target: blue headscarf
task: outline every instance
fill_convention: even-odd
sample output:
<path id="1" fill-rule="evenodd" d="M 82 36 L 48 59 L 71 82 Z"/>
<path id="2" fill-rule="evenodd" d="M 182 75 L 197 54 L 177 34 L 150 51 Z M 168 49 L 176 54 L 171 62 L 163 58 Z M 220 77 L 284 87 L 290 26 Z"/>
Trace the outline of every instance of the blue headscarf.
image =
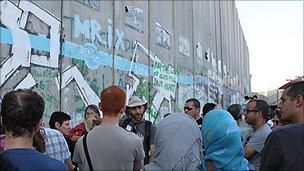
<path id="1" fill-rule="evenodd" d="M 206 113 L 208 114 L 204 117 L 201 131 L 202 133 L 203 146 L 205 147 L 205 152 L 204 161 L 211 160 L 216 171 L 217 170 L 247 170 L 248 161 L 244 157 L 243 148 L 241 144 L 241 134 L 240 129 L 235 121 L 231 115 L 226 111 L 220 109 L 216 109 Z"/>

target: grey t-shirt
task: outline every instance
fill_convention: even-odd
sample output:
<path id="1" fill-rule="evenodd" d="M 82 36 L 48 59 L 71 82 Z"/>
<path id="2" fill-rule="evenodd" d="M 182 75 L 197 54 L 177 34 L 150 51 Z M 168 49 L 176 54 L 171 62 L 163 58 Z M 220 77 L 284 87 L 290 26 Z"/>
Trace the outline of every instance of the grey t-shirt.
<path id="1" fill-rule="evenodd" d="M 265 143 L 266 139 L 271 132 L 271 130 L 269 126 L 265 123 L 264 125 L 259 128 L 259 129 L 252 133 L 250 137 L 249 136 L 249 140 L 245 145 L 245 147 L 248 147 L 254 150 L 255 150 L 256 153 L 250 158 L 249 163 L 254 165 L 255 169 L 255 170 L 259 170 L 260 163 L 261 159 L 261 153 Z"/>
<path id="2" fill-rule="evenodd" d="M 87 142 L 88 150 L 94 170 L 138 170 L 143 167 L 144 154 L 142 141 L 133 133 L 127 131 L 117 125 L 99 125 L 101 126 L 94 127 L 94 129 L 88 133 L 87 138 Z M 76 142 L 75 149 L 73 159 L 74 162 L 78 163 L 80 170 L 89 170 L 88 162 L 87 162 L 83 147 L 83 136 Z"/>

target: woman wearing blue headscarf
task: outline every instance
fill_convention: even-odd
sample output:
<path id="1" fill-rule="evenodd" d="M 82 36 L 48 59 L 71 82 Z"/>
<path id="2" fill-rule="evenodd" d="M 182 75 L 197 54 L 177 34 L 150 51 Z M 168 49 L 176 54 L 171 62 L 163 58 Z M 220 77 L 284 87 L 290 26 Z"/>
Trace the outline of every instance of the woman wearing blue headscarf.
<path id="1" fill-rule="evenodd" d="M 240 130 L 232 116 L 226 111 L 220 109 L 216 109 L 207 113 L 203 120 L 202 129 L 201 128 L 203 146 L 205 147 L 205 152 L 204 161 L 206 162 L 206 166 L 207 170 L 247 170 L 248 162 L 244 157 L 243 148 L 241 144 L 241 134 Z"/>

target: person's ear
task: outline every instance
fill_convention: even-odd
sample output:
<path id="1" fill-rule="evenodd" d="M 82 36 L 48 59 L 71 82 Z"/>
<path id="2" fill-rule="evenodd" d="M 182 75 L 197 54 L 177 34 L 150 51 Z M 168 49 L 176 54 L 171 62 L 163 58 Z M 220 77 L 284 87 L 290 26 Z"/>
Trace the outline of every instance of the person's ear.
<path id="1" fill-rule="evenodd" d="M 126 107 L 127 106 L 123 106 L 120 111 L 120 113 L 125 113 Z"/>
<path id="2" fill-rule="evenodd" d="M 2 116 L 0 114 L 0 125 L 3 126 L 2 120 Z"/>
<path id="3" fill-rule="evenodd" d="M 262 111 L 257 111 L 259 112 L 256 112 L 259 117 L 263 117 L 263 115 Z"/>
<path id="4" fill-rule="evenodd" d="M 103 111 L 102 106 L 100 101 L 98 104 L 98 106 L 100 111 Z"/>
<path id="5" fill-rule="evenodd" d="M 59 122 L 55 122 L 55 127 L 57 130 L 60 126 L 60 123 Z"/>
<path id="6" fill-rule="evenodd" d="M 304 97 L 300 95 L 296 96 L 295 99 L 296 107 L 300 107 L 304 105 Z"/>

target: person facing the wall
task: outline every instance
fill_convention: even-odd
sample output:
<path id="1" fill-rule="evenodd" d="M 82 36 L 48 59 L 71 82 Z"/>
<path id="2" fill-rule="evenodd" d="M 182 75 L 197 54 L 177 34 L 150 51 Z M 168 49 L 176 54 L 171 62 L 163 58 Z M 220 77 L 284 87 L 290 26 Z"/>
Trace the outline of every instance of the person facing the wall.
<path id="1" fill-rule="evenodd" d="M 9 92 L 4 97 L 1 106 L 1 117 L 5 132 L 5 150 L 3 153 L 3 158 L 11 162 L 13 166 L 17 167 L 20 170 L 59 170 L 57 171 L 67 170 L 66 166 L 61 162 L 57 160 L 51 158 L 33 149 L 33 134 L 39 131 L 40 127 L 42 123 L 42 117 L 44 110 L 44 99 L 35 92 L 31 90 L 22 90 L 18 90 Z"/>
<path id="2" fill-rule="evenodd" d="M 217 108 L 217 104 L 213 103 L 206 103 L 203 107 L 202 111 L 203 117 L 210 111 Z"/>
<path id="3" fill-rule="evenodd" d="M 206 167 L 208 171 L 215 170 L 247 170 L 248 165 L 248 161 L 244 158 L 244 154 L 243 149 L 241 143 L 241 134 L 240 129 L 237 125 L 232 116 L 226 111 L 219 109 L 214 109 L 206 114 L 205 118 L 204 116 L 201 132 L 202 134 L 202 142 L 205 149 L 205 154 L 204 159 Z"/>
<path id="4" fill-rule="evenodd" d="M 199 170 L 202 162 L 203 155 L 201 134 L 198 126 L 195 121 L 193 117 L 188 115 L 182 114 L 171 114 L 165 118 L 161 120 L 156 129 L 155 140 L 156 150 L 152 162 L 145 166 L 144 165 L 144 170 L 149 170 L 153 171 L 160 170 Z"/>
<path id="5" fill-rule="evenodd" d="M 140 170 L 143 166 L 144 153 L 142 140 L 133 133 L 129 132 L 118 126 L 119 119 L 125 110 L 125 104 L 126 96 L 124 91 L 120 88 L 116 86 L 110 86 L 102 91 L 100 97 L 99 108 L 103 113 L 103 120 L 101 124 L 86 134 L 77 141 L 75 148 L 73 159 L 74 162 L 78 163 L 80 170 L 128 170 Z"/>

